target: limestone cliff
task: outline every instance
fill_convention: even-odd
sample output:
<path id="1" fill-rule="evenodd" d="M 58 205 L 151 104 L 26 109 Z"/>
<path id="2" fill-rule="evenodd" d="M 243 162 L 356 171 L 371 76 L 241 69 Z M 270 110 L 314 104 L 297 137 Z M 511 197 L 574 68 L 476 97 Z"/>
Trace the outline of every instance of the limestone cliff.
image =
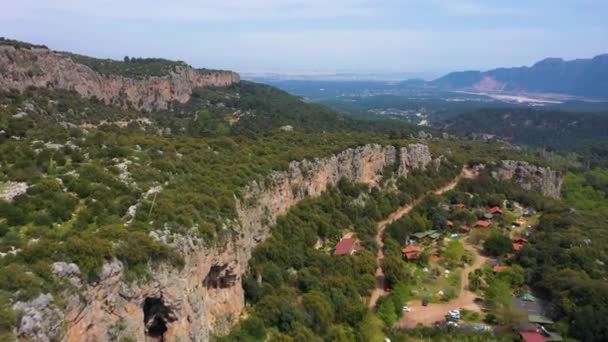
<path id="1" fill-rule="evenodd" d="M 553 170 L 548 167 L 539 167 L 522 161 L 502 160 L 496 169 L 492 172 L 492 176 L 497 179 L 504 180 L 512 180 L 524 189 L 538 192 L 544 196 L 557 199 L 560 198 L 561 186 L 563 180 L 563 176 L 561 172 Z"/>
<path id="2" fill-rule="evenodd" d="M 407 151 L 416 150 L 421 153 L 408 154 L 407 164 L 402 162 L 396 157 L 405 155 L 402 150 L 398 155 L 394 146 L 367 145 L 344 151 L 326 158 L 291 162 L 287 171 L 273 172 L 264 182 L 253 182 L 243 190 L 237 201 L 237 221 L 226 223 L 239 233 L 215 246 L 207 246 L 198 239 L 165 231 L 152 232 L 152 236 L 175 247 L 184 255 L 185 266 L 179 269 L 167 266 L 155 267 L 148 282 L 128 285 L 124 280 L 123 266 L 118 260 L 105 265 L 97 283 L 86 286 L 81 284 L 78 271 L 71 265 L 60 263 L 54 264 L 54 274 L 81 288 L 82 295 L 68 295 L 67 308 L 58 319 L 63 320 L 67 330 L 64 336 L 57 336 L 57 321 L 42 319 L 57 311 L 52 308 L 41 308 L 38 302 L 18 304 L 30 313 L 19 324 L 19 335 L 32 340 L 45 341 L 39 336 L 52 336 L 57 340 L 78 341 L 112 341 L 128 337 L 138 341 L 208 341 L 211 334 L 226 332 L 236 322 L 244 307 L 244 294 L 241 281 L 254 247 L 269 236 L 275 220 L 303 198 L 318 196 L 342 178 L 374 186 L 378 184 L 386 167 L 404 167 L 404 173 L 427 166 L 431 159 L 428 148 L 407 146 Z M 46 330 L 48 334 L 40 334 Z"/>
<path id="3" fill-rule="evenodd" d="M 193 89 L 197 88 L 214 86 L 219 87 L 228 86 L 240 82 L 240 78 L 237 73 L 225 71 L 209 71 L 203 72 L 186 65 L 180 65 L 164 76 L 148 77 L 144 79 L 129 78 L 116 75 L 103 75 L 82 64 L 76 63 L 71 55 L 44 49 L 16 49 L 11 46 L 0 46 L 0 88 L 7 89 L 15 89 L 22 91 L 28 87 L 52 88 L 74 90 L 82 96 L 90 98 L 95 97 L 104 101 L 108 104 L 123 106 L 130 105 L 140 110 L 148 111 L 167 108 L 170 102 L 175 101 L 182 103 L 186 102 L 190 99 Z"/>
<path id="4" fill-rule="evenodd" d="M 419 144 L 411 144 L 408 146 L 400 149 L 399 157 L 399 161 L 398 176 L 406 176 L 412 170 L 426 170 L 426 167 L 433 161 L 427 145 Z"/>

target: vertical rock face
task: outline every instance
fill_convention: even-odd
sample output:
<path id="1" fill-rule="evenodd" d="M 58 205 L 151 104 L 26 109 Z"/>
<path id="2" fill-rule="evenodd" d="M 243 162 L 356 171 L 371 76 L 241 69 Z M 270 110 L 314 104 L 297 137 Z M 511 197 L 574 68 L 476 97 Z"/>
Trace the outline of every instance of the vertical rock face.
<path id="1" fill-rule="evenodd" d="M 563 174 L 550 168 L 536 166 L 522 161 L 502 160 L 499 164 L 496 170 L 491 173 L 493 177 L 500 180 L 512 180 L 524 189 L 529 190 L 536 191 L 547 197 L 558 199 L 560 197 Z"/>
<path id="2" fill-rule="evenodd" d="M 399 154 L 399 161 L 398 176 L 407 176 L 410 171 L 415 170 L 425 170 L 429 164 L 433 161 L 429 150 L 427 145 L 419 144 L 411 144 L 406 147 L 401 147 Z"/>
<path id="3" fill-rule="evenodd" d="M 237 73 L 225 71 L 216 71 L 202 72 L 185 65 L 176 66 L 174 70 L 165 76 L 151 77 L 141 80 L 114 75 L 108 76 L 101 75 L 85 65 L 77 63 L 68 55 L 44 49 L 16 49 L 10 46 L 0 46 L 0 88 L 15 89 L 22 91 L 28 87 L 52 88 L 74 90 L 82 96 L 90 98 L 95 97 L 104 101 L 108 104 L 123 106 L 129 104 L 135 108 L 148 111 L 167 108 L 170 102 L 175 101 L 183 103 L 189 100 L 194 88 L 215 86 L 220 87 L 228 86 L 240 82 L 240 78 Z"/>
<path id="4" fill-rule="evenodd" d="M 378 185 L 386 166 L 396 167 L 397 159 L 396 149 L 391 146 L 368 145 L 347 150 L 326 158 L 289 163 L 288 171 L 274 172 L 263 183 L 253 182 L 244 189 L 236 204 L 238 221 L 232 224 L 239 233 L 216 247 L 205 247 L 201 240 L 165 231 L 151 233 L 153 237 L 171 244 L 184 255 L 185 267 L 177 268 L 164 265 L 154 268 L 148 282 L 126 285 L 122 263 L 115 261 L 104 265 L 98 282 L 85 288 L 82 296 L 69 295 L 67 308 L 62 315 L 67 330 L 63 336 L 54 335 L 56 340 L 77 341 L 115 341 L 121 338 L 129 338 L 139 341 L 208 341 L 211 334 L 225 333 L 234 325 L 244 307 L 244 293 L 241 283 L 254 247 L 271 235 L 271 227 L 281 215 L 304 198 L 318 196 L 343 178 L 359 183 Z M 80 273 L 73 266 L 58 262 L 54 267 L 55 275 L 78 284 L 74 277 Z M 430 155 L 416 153 L 408 154 L 408 170 L 423 168 L 429 163 Z M 41 341 L 39 329 L 26 329 L 32 324 L 30 319 L 25 327 L 21 321 L 19 329 L 20 335 L 33 340 Z M 408 151 L 429 151 L 421 147 L 410 147 Z M 54 322 L 48 326 L 57 326 Z"/>
<path id="5" fill-rule="evenodd" d="M 294 162 L 290 163 L 288 171 L 273 173 L 265 184 L 252 183 L 244 192 L 243 199 L 237 202 L 237 212 L 244 231 L 257 231 L 261 228 L 275 223 L 278 216 L 285 214 L 289 208 L 305 197 L 317 197 L 329 187 L 337 184 L 340 179 L 344 178 L 353 182 L 377 185 L 386 166 L 393 165 L 395 161 L 396 150 L 393 146 L 384 147 L 377 145 L 367 145 L 353 149 L 349 149 L 341 153 L 328 158 L 310 161 Z M 258 235 L 265 236 L 269 231 L 264 229 L 265 233 Z"/>

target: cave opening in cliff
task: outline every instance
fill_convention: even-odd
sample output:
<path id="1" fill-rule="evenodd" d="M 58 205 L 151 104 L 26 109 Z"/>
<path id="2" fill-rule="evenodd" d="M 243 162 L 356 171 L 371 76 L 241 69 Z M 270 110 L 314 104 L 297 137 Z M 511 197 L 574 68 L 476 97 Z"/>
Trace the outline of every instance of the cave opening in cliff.
<path id="1" fill-rule="evenodd" d="M 146 298 L 143 307 L 145 328 L 147 336 L 156 340 L 157 341 L 164 341 L 164 336 L 167 330 L 167 326 L 170 321 L 170 310 L 163 302 L 162 298 Z"/>
<path id="2" fill-rule="evenodd" d="M 204 285 L 208 288 L 227 288 L 232 286 L 236 283 L 237 277 L 233 272 L 233 269 L 226 264 L 224 265 L 212 265 L 209 272 L 203 281 L 203 285 Z"/>

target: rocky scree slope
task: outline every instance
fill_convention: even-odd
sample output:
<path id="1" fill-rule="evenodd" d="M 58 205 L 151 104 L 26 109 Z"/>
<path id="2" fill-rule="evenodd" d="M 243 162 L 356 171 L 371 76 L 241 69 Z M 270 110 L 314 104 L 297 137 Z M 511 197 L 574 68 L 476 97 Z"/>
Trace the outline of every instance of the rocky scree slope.
<path id="1" fill-rule="evenodd" d="M 106 263 L 97 282 L 91 285 L 83 285 L 77 265 L 58 262 L 53 265 L 53 274 L 68 281 L 79 290 L 78 294 L 66 290 L 61 296 L 66 298 L 67 304 L 64 310 L 58 308 L 49 294 L 42 295 L 32 301 L 15 303 L 14 308 L 21 314 L 16 333 L 21 337 L 36 341 L 62 340 L 67 341 L 112 341 L 129 338 L 139 341 L 150 340 L 208 341 L 211 335 L 224 333 L 235 323 L 244 307 L 244 294 L 241 281 L 254 247 L 269 236 L 278 216 L 285 214 L 288 209 L 304 198 L 317 196 L 343 178 L 355 182 L 377 186 L 387 166 L 398 169 L 398 175 L 405 176 L 411 171 L 439 165 L 441 158 L 432 159 L 427 145 L 412 144 L 399 150 L 392 146 L 368 145 L 349 149 L 328 158 L 291 162 L 287 171 L 274 172 L 263 182 L 253 182 L 244 189 L 236 204 L 238 221 L 233 223 L 239 235 L 212 247 L 191 236 L 173 234 L 168 231 L 154 231 L 151 236 L 176 248 L 184 257 L 185 266 L 179 269 L 169 266 L 161 266 L 153 269 L 149 281 L 129 284 L 125 280 L 124 266 L 118 261 Z"/>
<path id="2" fill-rule="evenodd" d="M 0 44 L 0 88 L 7 89 L 15 89 L 21 91 L 29 87 L 62 89 L 75 91 L 83 97 L 100 99 L 108 104 L 124 107 L 130 106 L 138 110 L 150 111 L 168 108 L 169 103 L 173 102 L 186 103 L 191 97 L 194 88 L 215 87 L 226 87 L 240 82 L 240 76 L 236 73 L 227 71 L 197 70 L 185 64 L 178 64 L 164 76 L 151 76 L 141 79 L 131 78 L 113 74 L 104 75 L 81 63 L 72 55 L 41 48 L 17 48 L 13 46 Z M 109 61 L 106 63 L 124 63 L 116 61 Z"/>

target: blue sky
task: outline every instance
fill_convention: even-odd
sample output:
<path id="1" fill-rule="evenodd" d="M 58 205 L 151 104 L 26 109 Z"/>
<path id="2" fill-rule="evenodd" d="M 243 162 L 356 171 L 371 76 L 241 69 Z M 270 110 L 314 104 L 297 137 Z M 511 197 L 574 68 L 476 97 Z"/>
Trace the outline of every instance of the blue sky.
<path id="1" fill-rule="evenodd" d="M 42 43 L 56 50 L 67 50 L 100 57 L 120 58 L 124 56 L 159 57 L 184 60 L 197 67 L 223 68 L 246 72 L 276 71 L 281 72 L 377 72 L 381 71 L 422 73 L 428 75 L 463 69 L 486 69 L 502 66 L 528 65 L 545 57 L 584 58 L 608 52 L 608 1 L 602 0 L 377 0 L 149 0 L 1 0 L 0 5 L 0 36 Z"/>

